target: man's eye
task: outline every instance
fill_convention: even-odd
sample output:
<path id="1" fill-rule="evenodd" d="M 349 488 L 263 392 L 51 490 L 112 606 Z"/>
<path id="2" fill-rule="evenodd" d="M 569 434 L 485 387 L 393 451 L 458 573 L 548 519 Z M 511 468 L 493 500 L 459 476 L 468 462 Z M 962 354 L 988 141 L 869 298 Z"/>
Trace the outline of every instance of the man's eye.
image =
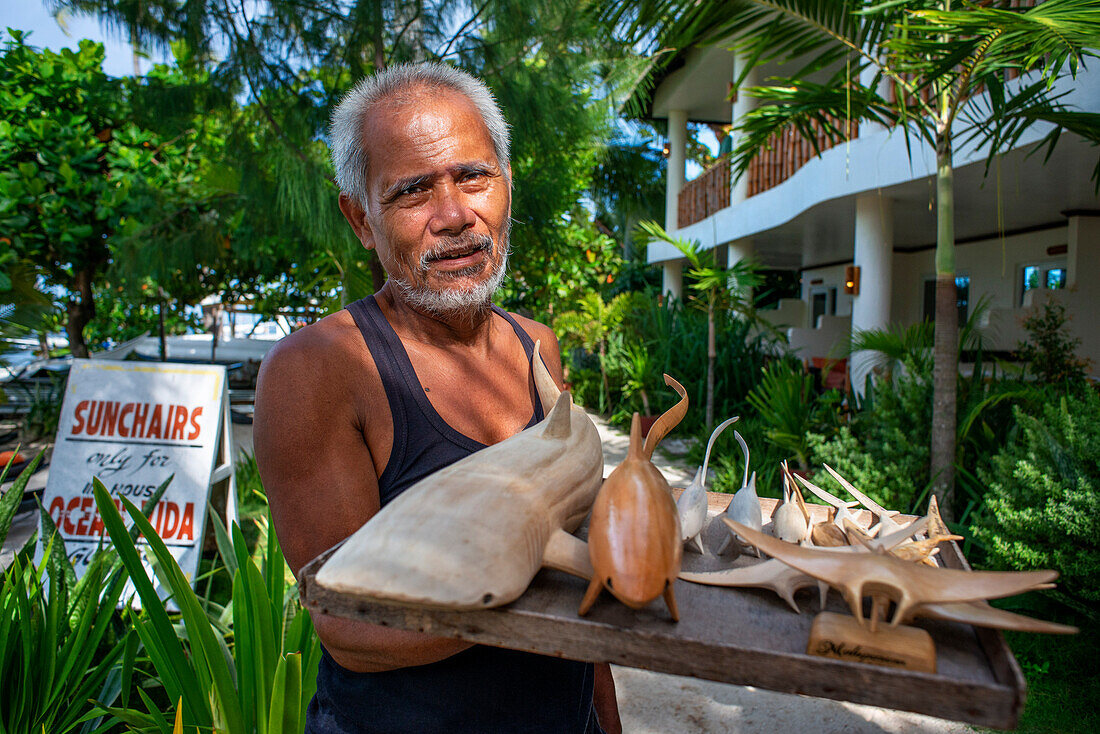
<path id="1" fill-rule="evenodd" d="M 427 189 L 421 184 L 415 184 L 406 187 L 401 190 L 400 193 L 402 196 L 413 195 L 420 193 Z"/>

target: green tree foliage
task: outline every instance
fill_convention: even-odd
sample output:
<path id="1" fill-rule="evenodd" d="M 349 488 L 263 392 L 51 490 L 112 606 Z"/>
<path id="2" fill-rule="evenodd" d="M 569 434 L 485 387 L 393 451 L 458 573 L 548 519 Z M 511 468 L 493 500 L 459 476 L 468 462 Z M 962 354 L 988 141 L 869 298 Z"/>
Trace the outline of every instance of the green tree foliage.
<path id="1" fill-rule="evenodd" d="M 754 315 L 751 289 L 759 284 L 758 265 L 752 260 L 742 259 L 727 267 L 718 264 L 716 247 L 706 253 L 697 242 L 671 237 L 666 230 L 652 221 L 643 221 L 638 226 L 639 234 L 648 242 L 658 240 L 671 244 L 681 252 L 691 265 L 688 275 L 692 282 L 689 287 L 696 294 L 690 303 L 706 311 L 708 327 L 707 332 L 707 361 L 705 411 L 705 425 L 709 431 L 715 425 L 715 374 L 717 354 L 717 332 L 716 317 L 719 310 L 736 312 L 751 321 Z"/>
<path id="2" fill-rule="evenodd" d="M 536 3 L 497 0 L 471 5 L 442 0 L 402 3 L 391 0 L 359 0 L 355 2 L 280 0 L 240 10 L 212 0 L 135 6 L 118 0 L 61 0 L 55 7 L 94 15 L 148 47 L 166 48 L 177 41 L 208 78 L 204 86 L 213 91 L 204 112 L 219 95 L 222 110 L 243 99 L 240 110 L 227 115 L 225 160 L 240 198 L 240 225 L 233 234 L 233 248 L 258 253 L 264 247 L 288 255 L 287 281 L 308 286 L 308 298 L 323 299 L 339 285 L 346 299 L 359 297 L 381 286 L 384 276 L 374 255 L 364 252 L 341 217 L 324 139 L 330 112 L 345 92 L 364 75 L 403 61 L 442 60 L 480 75 L 491 86 L 513 128 L 513 281 L 504 294 L 505 304 L 537 316 L 562 310 L 562 302 L 590 286 L 588 251 L 605 252 L 583 202 L 612 112 L 601 90 L 600 65 L 615 61 L 594 45 L 600 30 L 591 20 L 588 0 Z M 297 297 L 289 286 L 281 292 L 269 287 L 272 303 Z"/>
<path id="3" fill-rule="evenodd" d="M 1060 589 L 1070 596 L 1088 603 L 1095 612 L 1100 601 L 1100 394 L 1088 389 L 1046 402 L 1032 414 L 1017 407 L 1015 417 L 1020 429 L 1018 436 L 993 457 L 991 467 L 980 474 L 988 486 L 986 522 L 972 526 L 974 537 L 985 546 L 987 562 L 995 568 L 1018 569 L 1054 568 L 1061 572 Z"/>
<path id="4" fill-rule="evenodd" d="M 201 324 L 197 316 L 188 314 L 180 300 L 162 300 L 155 288 L 148 284 L 145 290 L 138 289 L 139 295 L 133 295 L 125 291 L 122 286 L 112 287 L 108 285 L 94 288 L 98 313 L 85 330 L 86 341 L 92 349 L 102 348 L 109 342 L 116 344 L 147 334 L 158 334 L 163 309 L 166 335 L 184 334 L 199 328 Z"/>
<path id="5" fill-rule="evenodd" d="M 628 294 L 621 294 L 606 302 L 598 291 L 591 291 L 581 296 L 576 309 L 564 313 L 555 318 L 554 327 L 564 347 L 568 349 L 582 349 L 597 356 L 601 379 L 601 389 L 599 395 L 599 411 L 606 411 L 610 401 L 610 390 L 608 378 L 608 339 L 622 323 L 629 300 Z"/>
<path id="6" fill-rule="evenodd" d="M 189 284 L 181 269 L 160 274 L 157 266 L 167 253 L 179 250 L 173 237 L 191 242 L 216 243 L 221 226 L 197 178 L 196 152 L 186 136 L 164 137 L 136 123 L 132 114 L 130 89 L 102 73 L 103 47 L 83 41 L 77 51 L 37 51 L 26 44 L 24 35 L 14 30 L 0 61 L 0 104 L 5 112 L 0 124 L 0 229 L 10 234 L 12 252 L 19 261 L 31 264 L 49 285 L 61 287 L 67 319 L 65 324 L 74 356 L 87 356 L 84 330 L 95 314 L 95 288 L 110 267 L 158 273 L 162 281 L 181 291 Z M 190 247 L 188 269 L 200 268 L 202 251 Z"/>
<path id="7" fill-rule="evenodd" d="M 781 459 L 793 456 L 801 469 L 809 470 L 811 450 L 808 436 L 813 432 L 820 432 L 835 427 L 835 405 L 840 396 L 834 393 L 829 400 L 820 399 L 815 393 L 812 375 L 808 374 L 797 360 L 773 362 L 763 373 L 761 380 L 746 398 L 765 427 L 763 437 L 786 453 Z"/>
<path id="8" fill-rule="evenodd" d="M 860 410 L 834 433 L 813 432 L 806 437 L 815 461 L 829 464 L 857 487 L 887 508 L 901 510 L 913 509 L 923 497 L 929 478 L 929 437 L 931 421 L 931 382 L 927 372 L 920 372 L 909 365 L 909 369 L 893 382 L 879 381 L 865 397 Z M 818 474 L 824 482 L 828 476 Z M 827 483 L 836 483 L 829 477 Z"/>

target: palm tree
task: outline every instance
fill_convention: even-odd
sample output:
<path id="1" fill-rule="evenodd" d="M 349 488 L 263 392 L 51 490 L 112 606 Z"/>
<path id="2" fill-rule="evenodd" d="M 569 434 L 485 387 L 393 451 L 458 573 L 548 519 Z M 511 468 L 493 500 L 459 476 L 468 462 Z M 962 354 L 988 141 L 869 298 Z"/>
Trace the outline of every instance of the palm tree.
<path id="1" fill-rule="evenodd" d="M 1053 84 L 1063 77 L 1075 75 L 1085 57 L 1092 56 L 1100 41 L 1100 5 L 1093 0 L 1047 0 L 1027 9 L 1013 0 L 972 3 L 944 0 L 741 0 L 702 4 L 691 0 L 654 0 L 616 4 L 604 20 L 632 39 L 659 39 L 663 48 L 681 48 L 700 41 L 732 38 L 735 48 L 754 64 L 774 61 L 800 70 L 772 86 L 740 90 L 761 100 L 759 106 L 737 122 L 741 137 L 734 153 L 734 170 L 740 175 L 773 136 L 792 129 L 810 141 L 820 155 L 815 133 L 820 128 L 837 140 L 846 138 L 853 121 L 868 121 L 902 128 L 912 151 L 912 140 L 935 150 L 937 220 L 933 422 L 931 466 L 936 494 L 943 504 L 954 483 L 958 332 L 955 279 L 953 151 L 960 144 L 986 145 L 990 158 L 1015 146 L 1029 127 L 1040 121 L 1053 125 L 1041 142 L 1049 151 L 1067 129 L 1100 144 L 1100 115 L 1068 110 Z M 810 81 L 811 75 L 824 73 L 825 81 Z"/>
<path id="2" fill-rule="evenodd" d="M 609 338 L 623 320 L 628 297 L 626 293 L 617 295 L 609 301 L 605 301 L 601 294 L 593 290 L 584 294 L 579 301 L 576 309 L 563 313 L 555 319 L 554 327 L 560 338 L 568 345 L 578 346 L 589 352 L 596 352 L 601 376 L 600 410 L 604 412 L 610 404 L 610 390 L 607 369 L 608 356 L 607 347 Z"/>
<path id="3" fill-rule="evenodd" d="M 708 327 L 705 414 L 706 432 L 710 432 L 714 426 L 715 363 L 717 354 L 715 316 L 719 308 L 729 308 L 751 317 L 753 312 L 751 289 L 760 284 L 757 264 L 752 259 L 742 259 L 728 267 L 720 267 L 717 262 L 717 251 L 713 249 L 708 252 L 702 249 L 698 242 L 673 237 L 663 228 L 654 221 L 642 221 L 636 229 L 645 243 L 655 240 L 667 242 L 677 248 L 689 262 L 691 268 L 687 275 L 694 280 L 690 287 L 699 294 L 697 301 L 706 311 Z"/>

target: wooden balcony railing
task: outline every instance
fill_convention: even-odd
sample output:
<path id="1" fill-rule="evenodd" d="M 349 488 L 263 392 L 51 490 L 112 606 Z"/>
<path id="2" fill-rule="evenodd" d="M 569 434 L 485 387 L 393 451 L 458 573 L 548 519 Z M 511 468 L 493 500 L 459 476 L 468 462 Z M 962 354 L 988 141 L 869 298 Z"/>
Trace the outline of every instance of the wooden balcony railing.
<path id="1" fill-rule="evenodd" d="M 774 187 L 791 176 L 816 154 L 812 144 L 792 130 L 771 139 L 769 143 L 750 164 L 748 172 L 748 196 L 752 196 Z M 700 176 L 686 183 L 679 193 L 677 227 L 682 228 L 703 220 L 730 205 L 730 166 L 727 158 L 718 162 Z M 823 152 L 844 140 L 843 136 L 833 135 L 816 125 L 817 145 Z M 852 138 L 858 136 L 858 124 L 853 122 L 848 125 Z M 834 122 L 836 128 L 843 129 L 843 122 L 838 120 Z"/>
<path id="2" fill-rule="evenodd" d="M 751 161 L 748 172 L 748 196 L 753 196 L 776 186 L 789 178 L 806 163 L 817 154 L 812 143 L 794 130 L 789 129 L 784 132 L 771 138 L 768 145 Z M 845 137 L 826 130 L 820 124 L 814 124 L 815 139 L 819 150 L 823 152 L 836 145 L 845 142 Z M 858 136 L 858 122 L 848 121 L 848 135 L 852 139 Z M 845 125 L 843 120 L 835 119 L 831 122 L 837 130 L 844 131 Z"/>
<path id="3" fill-rule="evenodd" d="M 681 228 L 700 221 L 730 205 L 730 167 L 728 159 L 722 159 L 700 176 L 685 184 L 679 193 L 678 206 L 677 226 Z"/>

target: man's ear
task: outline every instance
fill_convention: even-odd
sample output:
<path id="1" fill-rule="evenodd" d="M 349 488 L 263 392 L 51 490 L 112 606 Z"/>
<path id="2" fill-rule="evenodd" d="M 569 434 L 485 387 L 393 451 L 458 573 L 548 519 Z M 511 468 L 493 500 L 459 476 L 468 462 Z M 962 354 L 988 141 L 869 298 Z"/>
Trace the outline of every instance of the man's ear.
<path id="1" fill-rule="evenodd" d="M 359 201 L 342 192 L 339 196 L 339 207 L 341 211 L 364 247 L 369 250 L 374 249 L 375 245 L 372 229 L 367 219 L 365 211 Z"/>

